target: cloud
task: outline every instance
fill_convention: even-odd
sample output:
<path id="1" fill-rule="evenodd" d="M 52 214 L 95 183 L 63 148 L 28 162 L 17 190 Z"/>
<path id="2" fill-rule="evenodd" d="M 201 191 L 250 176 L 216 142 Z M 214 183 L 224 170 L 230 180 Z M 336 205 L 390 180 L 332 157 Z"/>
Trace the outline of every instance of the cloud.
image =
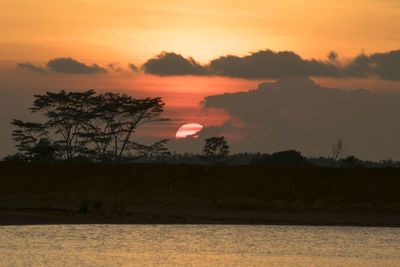
<path id="1" fill-rule="evenodd" d="M 336 62 L 338 58 L 338 54 L 334 51 L 331 51 L 328 55 L 328 59 L 333 62 Z"/>
<path id="2" fill-rule="evenodd" d="M 186 58 L 179 54 L 171 52 L 164 52 L 144 63 L 141 68 L 145 73 L 163 76 L 194 75 L 200 75 L 221 76 L 246 79 L 279 79 L 293 77 L 318 77 L 341 78 L 368 78 L 375 77 L 383 80 L 396 81 L 400 81 L 400 50 L 396 50 L 383 53 L 375 53 L 368 55 L 363 53 L 347 60 L 339 58 L 337 52 L 330 52 L 326 60 L 308 59 L 304 59 L 297 54 L 291 51 L 285 51 L 277 52 L 270 50 L 261 50 L 244 56 L 228 55 L 211 60 L 208 64 L 202 65 L 192 58 Z M 28 69 L 35 72 L 42 73 L 49 71 L 74 74 L 85 74 L 106 73 L 107 69 L 115 72 L 124 71 L 118 64 L 109 64 L 106 69 L 96 64 L 88 65 L 71 58 L 56 58 L 49 61 L 46 67 L 37 66 L 31 63 L 19 63 L 18 67 Z M 128 66 L 131 71 L 135 72 L 139 72 L 140 68 L 131 63 Z"/>
<path id="3" fill-rule="evenodd" d="M 47 69 L 39 66 L 37 66 L 31 63 L 19 63 L 16 65 L 20 68 L 25 68 L 30 70 L 34 72 L 40 73 L 44 73 L 48 70 Z"/>
<path id="4" fill-rule="evenodd" d="M 344 73 L 346 77 L 358 77 L 362 78 L 371 77 L 377 77 L 384 80 L 389 80 L 396 81 L 400 80 L 400 50 L 396 50 L 385 53 L 375 53 L 370 55 L 366 55 L 363 53 L 354 58 L 355 59 L 350 60 L 345 69 Z"/>
<path id="5" fill-rule="evenodd" d="M 76 60 L 71 58 L 56 58 L 51 60 L 47 63 L 47 67 L 52 70 L 56 72 L 64 73 L 77 74 L 87 74 L 104 73 L 108 72 L 103 68 L 97 65 L 98 64 L 87 65 Z"/>
<path id="6" fill-rule="evenodd" d="M 336 52 L 329 52 L 327 60 L 304 59 L 297 54 L 291 51 L 285 51 L 277 52 L 270 50 L 261 50 L 245 56 L 227 55 L 212 60 L 206 65 L 201 65 L 191 58 L 187 58 L 175 53 L 163 53 L 147 61 L 142 67 L 146 73 L 163 76 L 186 75 L 213 75 L 247 79 L 278 79 L 292 77 L 319 77 L 342 78 L 366 78 L 375 77 L 385 80 L 400 81 L 400 50 L 392 51 L 384 53 L 376 53 L 369 55 L 361 54 L 346 61 L 340 60 Z"/>
<path id="7" fill-rule="evenodd" d="M 400 106 L 400 93 L 386 94 L 373 93 L 367 90 L 343 90 L 320 87 L 310 79 L 297 77 L 278 80 L 277 82 L 260 84 L 257 89 L 245 92 L 216 95 L 206 97 L 203 104 L 205 108 L 217 108 L 222 109 L 234 119 L 240 120 L 245 126 L 237 127 L 232 124 L 225 124 L 219 128 L 214 126 L 212 130 L 214 135 L 243 135 L 242 141 L 232 143 L 232 148 L 237 151 L 258 151 L 270 153 L 281 150 L 296 149 L 303 152 L 307 155 L 319 155 L 328 156 L 331 150 L 331 146 L 341 137 L 348 148 L 347 152 L 366 159 L 378 160 L 391 158 L 400 159 L 400 126 L 399 122 Z"/>
<path id="8" fill-rule="evenodd" d="M 243 57 L 233 56 L 232 55 L 219 58 L 211 61 L 209 67 L 212 74 L 237 78 L 254 79 L 277 79 L 286 77 L 303 76 L 322 76 L 335 77 L 339 75 L 339 72 L 337 66 L 329 62 L 324 62 L 312 59 L 308 60 L 303 59 L 298 55 L 293 52 L 286 51 L 280 52 L 276 52 L 269 50 L 262 50 Z"/>
<path id="9" fill-rule="evenodd" d="M 131 71 L 135 73 L 139 72 L 139 69 L 135 64 L 129 63 L 128 66 Z"/>
<path id="10" fill-rule="evenodd" d="M 103 73 L 107 73 L 106 69 L 97 65 L 97 64 L 88 65 L 78 61 L 72 58 L 67 57 L 65 58 L 56 58 L 49 61 L 46 65 L 46 67 L 37 66 L 31 63 L 17 63 L 18 67 L 25 68 L 35 72 L 44 73 L 48 71 L 52 71 L 60 73 L 75 74 L 90 74 Z"/>
<path id="11" fill-rule="evenodd" d="M 124 70 L 121 66 L 120 64 L 116 63 L 111 63 L 107 65 L 107 69 L 115 72 L 123 72 Z"/>
<path id="12" fill-rule="evenodd" d="M 204 75 L 207 73 L 207 69 L 199 64 L 194 59 L 190 58 L 185 58 L 181 55 L 174 53 L 164 52 L 159 55 L 147 61 L 142 67 L 146 73 L 151 74 L 162 76 L 187 75 Z"/>

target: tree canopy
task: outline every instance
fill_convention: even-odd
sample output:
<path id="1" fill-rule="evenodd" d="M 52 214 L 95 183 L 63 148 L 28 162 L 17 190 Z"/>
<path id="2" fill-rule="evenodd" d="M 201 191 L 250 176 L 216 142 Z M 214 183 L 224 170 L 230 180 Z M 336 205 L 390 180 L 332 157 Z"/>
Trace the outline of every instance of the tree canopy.
<path id="1" fill-rule="evenodd" d="M 41 153 L 47 152 L 52 153 L 51 158 L 56 156 L 60 159 L 87 158 L 103 161 L 118 161 L 147 153 L 151 154 L 166 153 L 165 143 L 169 140 L 162 140 L 150 146 L 140 145 L 133 141 L 133 136 L 138 127 L 148 123 L 168 120 L 161 117 L 165 105 L 160 97 L 137 99 L 127 95 L 109 92 L 98 94 L 93 90 L 89 90 L 82 92 L 76 92 L 63 90 L 57 93 L 51 92 L 41 95 L 35 95 L 33 104 L 29 111 L 33 113 L 40 113 L 43 117 L 43 123 L 27 122 L 15 119 L 11 122 L 16 128 L 12 134 L 20 155 L 27 160 L 33 160 L 37 157 L 37 149 L 41 148 Z M 41 154 L 42 158 L 47 158 Z"/>
<path id="2" fill-rule="evenodd" d="M 229 155 L 229 146 L 224 136 L 220 136 L 222 137 L 212 137 L 205 139 L 205 143 L 203 149 L 201 157 L 202 158 L 213 163 L 221 162 L 221 161 Z"/>

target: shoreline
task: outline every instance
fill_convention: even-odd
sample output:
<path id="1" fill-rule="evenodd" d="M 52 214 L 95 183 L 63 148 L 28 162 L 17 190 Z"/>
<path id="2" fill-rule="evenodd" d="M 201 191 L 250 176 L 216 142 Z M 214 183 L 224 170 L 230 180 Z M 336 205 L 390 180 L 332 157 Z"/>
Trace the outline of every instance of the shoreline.
<path id="1" fill-rule="evenodd" d="M 25 210 L 24 211 L 0 210 L 0 226 L 37 225 L 54 225 L 77 224 L 119 224 L 123 225 L 148 224 L 150 225 L 155 224 L 221 225 L 275 225 L 298 226 L 342 226 L 365 227 L 400 227 L 400 216 L 396 215 L 363 213 L 355 214 L 348 214 L 329 212 L 281 212 L 271 213 L 249 212 L 216 211 L 212 212 L 207 211 L 203 214 L 190 213 L 190 211 L 176 212 L 150 213 L 141 212 L 125 214 L 120 213 L 116 214 L 82 214 L 77 212 Z M 221 214 L 216 217 L 215 212 Z"/>

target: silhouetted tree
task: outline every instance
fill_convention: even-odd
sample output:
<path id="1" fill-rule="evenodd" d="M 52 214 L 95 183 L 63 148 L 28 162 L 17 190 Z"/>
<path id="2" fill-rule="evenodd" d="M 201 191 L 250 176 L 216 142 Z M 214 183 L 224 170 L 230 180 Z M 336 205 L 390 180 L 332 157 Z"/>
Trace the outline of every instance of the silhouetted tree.
<path id="1" fill-rule="evenodd" d="M 47 130 L 54 130 L 54 134 L 61 139 L 54 141 L 64 153 L 66 159 L 70 159 L 76 156 L 80 156 L 85 150 L 88 139 L 84 137 L 82 138 L 80 134 L 83 130 L 84 125 L 87 119 L 87 114 L 90 110 L 91 106 L 91 97 L 95 95 L 95 90 L 90 90 L 83 92 L 67 92 L 63 90 L 58 93 L 47 92 L 45 95 L 35 95 L 33 106 L 30 110 L 34 113 L 39 111 L 47 120 L 44 124 Z"/>
<path id="2" fill-rule="evenodd" d="M 35 161 L 55 161 L 56 159 L 56 154 L 58 149 L 57 145 L 52 144 L 47 138 L 41 138 L 35 146 L 31 149 L 31 153 L 32 155 L 31 159 Z"/>
<path id="3" fill-rule="evenodd" d="M 221 162 L 223 159 L 229 155 L 229 146 L 224 136 L 220 136 L 222 137 L 213 137 L 205 139 L 205 142 L 201 156 L 202 159 L 209 161 L 213 163 Z"/>
<path id="4" fill-rule="evenodd" d="M 26 161 L 28 160 L 24 154 L 20 152 L 10 155 L 7 156 L 2 160 L 7 161 Z"/>
<path id="5" fill-rule="evenodd" d="M 354 156 L 349 156 L 341 160 L 341 166 L 344 167 L 361 167 L 362 165 L 361 161 Z"/>
<path id="6" fill-rule="evenodd" d="M 164 104 L 161 98 L 152 98 L 136 99 L 126 95 L 111 92 L 97 95 L 94 89 L 82 92 L 67 92 L 63 90 L 58 93 L 47 92 L 43 95 L 36 95 L 33 105 L 30 109 L 32 113 L 39 112 L 46 118 L 44 123 L 34 123 L 15 120 L 11 122 L 17 129 L 13 131 L 13 138 L 17 145 L 18 150 L 28 159 L 32 159 L 32 149 L 36 147 L 41 137 L 47 137 L 46 149 L 56 148 L 59 157 L 69 160 L 75 158 L 92 158 L 100 160 L 120 160 L 129 154 L 127 150 L 134 148 L 136 143 L 132 141 L 133 134 L 139 126 L 147 123 L 167 120 L 159 117 L 163 111 Z M 152 148 L 160 147 L 167 141 L 163 140 L 155 144 Z M 40 148 L 45 145 L 43 139 Z"/>
<path id="7" fill-rule="evenodd" d="M 396 167 L 396 164 L 398 167 L 398 161 L 397 163 L 390 158 L 387 160 L 383 160 L 380 162 L 383 167 L 387 167 L 391 168 Z"/>
<path id="8" fill-rule="evenodd" d="M 335 162 L 343 155 L 346 149 L 345 148 L 342 140 L 340 138 L 337 143 L 332 147 L 332 160 Z"/>
<path id="9" fill-rule="evenodd" d="M 49 135 L 44 124 L 39 123 L 23 122 L 24 121 L 14 119 L 11 123 L 14 126 L 18 128 L 12 131 L 13 140 L 17 143 L 16 146 L 19 152 L 17 157 L 21 159 L 23 158 L 27 160 L 32 159 L 33 149 L 38 143 L 41 137 Z"/>
<path id="10" fill-rule="evenodd" d="M 140 159 L 140 158 L 145 159 L 148 161 L 164 161 L 166 157 L 171 155 L 171 153 L 165 145 L 169 142 L 169 139 L 164 139 L 162 140 L 157 142 L 151 145 L 146 145 L 135 143 L 131 143 L 130 146 L 132 146 L 134 151 L 136 151 L 136 157 Z"/>
<path id="11" fill-rule="evenodd" d="M 131 138 L 137 127 L 150 122 L 165 121 L 166 119 L 159 117 L 163 111 L 164 104 L 161 98 L 155 98 L 135 99 L 127 95 L 115 93 L 106 93 L 97 96 L 94 100 L 95 104 L 93 109 L 89 115 L 90 119 L 86 121 L 86 131 L 83 135 L 90 139 L 95 145 L 96 153 L 102 159 L 107 158 L 111 158 L 115 160 L 120 160 L 124 155 L 124 153 L 128 147 L 132 148 L 134 143 Z"/>
<path id="12" fill-rule="evenodd" d="M 298 165 L 307 165 L 311 163 L 308 163 L 306 158 L 302 156 L 300 152 L 293 150 L 289 150 L 287 151 L 283 151 L 274 153 L 271 155 L 265 154 L 255 158 L 252 162 L 252 164 L 272 165 L 275 166 Z"/>

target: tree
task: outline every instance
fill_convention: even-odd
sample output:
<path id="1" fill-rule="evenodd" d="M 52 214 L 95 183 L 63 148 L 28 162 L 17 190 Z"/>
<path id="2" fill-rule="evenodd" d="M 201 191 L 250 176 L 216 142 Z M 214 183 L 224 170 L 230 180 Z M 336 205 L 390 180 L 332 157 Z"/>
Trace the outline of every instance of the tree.
<path id="1" fill-rule="evenodd" d="M 265 154 L 255 158 L 252 162 L 252 164 L 272 165 L 273 166 L 290 166 L 288 165 L 295 166 L 307 165 L 311 163 L 308 163 L 306 158 L 302 156 L 300 152 L 293 150 L 290 150 L 286 151 L 282 151 L 274 153 L 271 155 Z"/>
<path id="2" fill-rule="evenodd" d="M 25 122 L 15 119 L 10 123 L 14 126 L 18 128 L 12 131 L 13 140 L 17 143 L 16 147 L 19 152 L 17 157 L 22 158 L 29 160 L 33 157 L 33 150 L 37 145 L 39 141 L 42 136 L 48 136 L 48 133 L 44 124 L 39 123 Z"/>
<path id="3" fill-rule="evenodd" d="M 134 143 L 131 139 L 133 134 L 139 126 L 153 122 L 165 121 L 167 119 L 159 117 L 163 111 L 164 104 L 161 98 L 155 98 L 135 99 L 124 94 L 112 93 L 106 93 L 99 95 L 93 99 L 94 103 L 93 109 L 89 112 L 88 119 L 85 123 L 85 132 L 80 136 L 85 136 L 93 143 L 97 155 L 102 159 L 120 160 L 124 157 L 124 153 L 130 148 L 134 148 Z"/>
<path id="4" fill-rule="evenodd" d="M 343 142 L 340 138 L 337 143 L 332 147 L 332 160 L 335 162 L 343 155 L 346 149 L 344 146 Z"/>
<path id="5" fill-rule="evenodd" d="M 88 140 L 80 135 L 87 119 L 88 113 L 92 106 L 92 98 L 95 94 L 95 90 L 90 90 L 83 92 L 67 92 L 63 90 L 58 93 L 47 92 L 45 95 L 35 95 L 33 106 L 30 110 L 34 113 L 39 112 L 46 117 L 47 120 L 44 125 L 49 130 L 54 130 L 54 134 L 61 138 L 55 142 L 64 153 L 63 153 L 66 159 L 70 159 L 76 156 L 81 156 L 84 152 Z"/>
<path id="6" fill-rule="evenodd" d="M 363 166 L 361 160 L 358 159 L 354 156 L 349 156 L 341 160 L 341 166 L 344 167 L 361 167 Z"/>
<path id="7" fill-rule="evenodd" d="M 13 131 L 13 137 L 18 149 L 29 161 L 32 157 L 32 149 L 36 147 L 41 138 L 46 137 L 48 144 L 42 139 L 41 147 L 46 144 L 47 148 L 57 148 L 57 154 L 61 159 L 86 158 L 101 160 L 120 160 L 131 153 L 131 150 L 135 148 L 132 138 L 137 128 L 147 123 L 167 120 L 160 117 L 163 110 L 164 104 L 161 98 L 152 98 L 136 99 L 124 94 L 112 93 L 96 94 L 95 90 L 90 90 L 82 92 L 68 92 L 63 90 L 57 93 L 49 92 L 43 95 L 36 95 L 33 105 L 30 109 L 32 113 L 41 113 L 45 119 L 43 123 L 24 122 L 16 119 L 11 122 L 17 129 Z"/>
<path id="8" fill-rule="evenodd" d="M 222 137 L 213 137 L 205 139 L 205 142 L 201 156 L 201 158 L 202 158 L 213 163 L 221 162 L 225 157 L 229 155 L 229 146 L 224 136 L 220 136 Z"/>
<path id="9" fill-rule="evenodd" d="M 57 145 L 52 144 L 47 138 L 41 138 L 35 146 L 31 149 L 32 157 L 31 159 L 34 161 L 47 161 L 47 162 L 56 160 L 56 154 L 58 149 Z"/>
<path id="10" fill-rule="evenodd" d="M 171 153 L 166 146 L 166 145 L 169 141 L 169 139 L 163 139 L 151 145 L 145 145 L 136 143 L 132 143 L 131 145 L 137 153 L 136 157 L 140 159 L 140 158 L 144 158 L 149 161 L 159 161 L 159 160 L 163 161 L 166 157 L 171 155 Z"/>

